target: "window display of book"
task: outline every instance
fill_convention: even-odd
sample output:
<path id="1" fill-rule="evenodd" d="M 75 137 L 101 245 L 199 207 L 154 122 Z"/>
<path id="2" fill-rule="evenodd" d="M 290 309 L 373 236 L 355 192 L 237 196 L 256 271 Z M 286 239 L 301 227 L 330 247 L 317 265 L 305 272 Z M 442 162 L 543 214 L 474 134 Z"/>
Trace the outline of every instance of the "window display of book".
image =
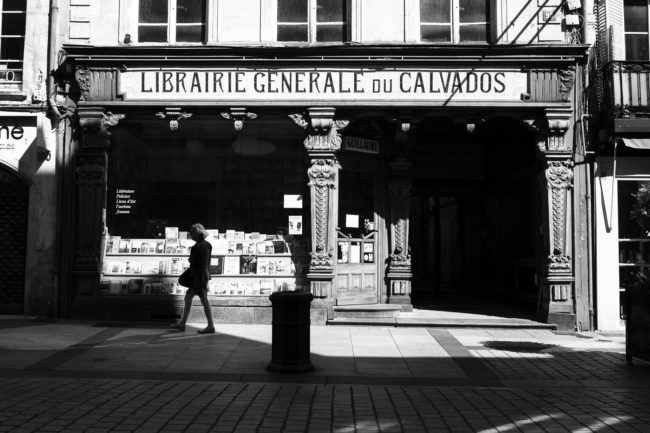
<path id="1" fill-rule="evenodd" d="M 207 240 L 213 247 L 210 263 L 210 270 L 213 277 L 209 285 L 209 294 L 219 296 L 266 296 L 275 291 L 284 291 L 300 289 L 306 287 L 303 274 L 307 269 L 303 264 L 305 257 L 291 255 L 291 249 L 296 243 L 275 235 L 269 235 L 257 232 L 248 233 L 232 230 L 209 230 L 210 236 Z M 157 239 L 126 239 L 119 236 L 109 236 L 106 240 L 106 249 L 102 267 L 103 276 L 100 287 L 101 293 L 107 295 L 181 295 L 185 293 L 185 288 L 178 285 L 177 278 L 189 265 L 188 261 L 190 248 L 195 243 L 190 239 L 177 238 Z"/>

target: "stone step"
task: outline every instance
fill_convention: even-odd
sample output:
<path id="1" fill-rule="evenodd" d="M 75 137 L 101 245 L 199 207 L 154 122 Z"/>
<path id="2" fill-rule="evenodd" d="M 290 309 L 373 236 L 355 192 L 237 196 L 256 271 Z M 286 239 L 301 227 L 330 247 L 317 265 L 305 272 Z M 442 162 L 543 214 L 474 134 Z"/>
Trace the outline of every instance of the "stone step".
<path id="1" fill-rule="evenodd" d="M 327 326 L 383 326 L 406 327 L 456 328 L 495 329 L 538 329 L 557 330 L 557 325 L 537 322 L 528 320 L 510 319 L 441 319 L 421 318 L 415 319 L 395 317 L 364 318 L 344 317 L 336 317 L 326 322 Z"/>
<path id="2" fill-rule="evenodd" d="M 401 310 L 400 305 L 382 304 L 371 304 L 367 305 L 357 305 L 333 306 L 335 319 L 338 318 L 363 319 L 393 319 L 398 317 Z"/>

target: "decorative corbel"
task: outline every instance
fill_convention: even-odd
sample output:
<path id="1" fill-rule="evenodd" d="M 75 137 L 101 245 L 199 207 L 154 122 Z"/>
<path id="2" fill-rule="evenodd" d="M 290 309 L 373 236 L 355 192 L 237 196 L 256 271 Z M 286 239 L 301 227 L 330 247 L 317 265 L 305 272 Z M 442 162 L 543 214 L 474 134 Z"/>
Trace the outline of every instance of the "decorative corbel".
<path id="1" fill-rule="evenodd" d="M 335 152 L 340 150 L 342 140 L 339 131 L 345 128 L 350 122 L 346 120 L 334 120 L 335 108 L 331 107 L 320 107 L 316 108 L 309 108 L 307 113 L 303 114 L 292 114 L 288 116 L 298 125 L 309 133 L 304 142 L 305 150 L 312 151 L 324 151 Z"/>
<path id="2" fill-rule="evenodd" d="M 90 71 L 88 65 L 76 65 L 74 75 L 78 87 L 80 91 L 80 95 L 79 100 L 84 102 L 89 97 L 90 89 Z"/>
<path id="3" fill-rule="evenodd" d="M 560 94 L 562 101 L 566 102 L 570 101 L 570 93 L 573 88 L 575 80 L 575 72 L 576 68 L 575 65 L 570 65 L 566 67 L 558 70 L 558 77 L 560 84 Z"/>
<path id="4" fill-rule="evenodd" d="M 257 118 L 257 114 L 252 112 L 247 112 L 245 107 L 230 107 L 229 111 L 220 113 L 223 118 L 229 120 L 233 120 L 234 125 L 234 129 L 238 131 L 242 130 L 244 125 L 244 121 L 248 119 L 253 120 Z"/>
<path id="5" fill-rule="evenodd" d="M 571 108 L 548 108 L 545 111 L 548 124 L 549 134 L 545 149 L 541 149 L 546 152 L 569 152 L 572 150 L 567 147 L 565 137 L 566 132 L 570 126 L 569 122 L 572 114 Z"/>
<path id="6" fill-rule="evenodd" d="M 169 120 L 169 126 L 171 131 L 176 131 L 179 127 L 179 121 L 185 119 L 192 117 L 194 115 L 191 113 L 183 112 L 180 107 L 166 107 L 164 112 L 158 112 L 155 114 L 157 118 L 161 119 L 165 119 L 168 117 L 176 117 Z"/>

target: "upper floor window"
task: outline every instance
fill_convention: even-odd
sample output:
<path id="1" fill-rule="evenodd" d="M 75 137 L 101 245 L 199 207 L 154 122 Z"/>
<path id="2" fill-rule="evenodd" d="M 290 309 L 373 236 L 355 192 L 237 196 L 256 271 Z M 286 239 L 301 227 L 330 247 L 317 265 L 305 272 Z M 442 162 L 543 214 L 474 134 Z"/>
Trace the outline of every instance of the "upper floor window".
<path id="1" fill-rule="evenodd" d="M 649 60 L 648 13 L 648 0 L 624 0 L 624 25 L 626 56 L 626 60 Z"/>
<path id="2" fill-rule="evenodd" d="M 1 9 L 0 34 L 0 84 L 11 83 L 22 83 L 22 78 L 24 49 L 26 20 L 26 0 L 0 0 Z"/>
<path id="3" fill-rule="evenodd" d="M 195 43 L 206 42 L 206 0 L 140 0 L 139 7 L 138 32 L 138 42 L 171 43 Z"/>
<path id="4" fill-rule="evenodd" d="M 278 0 L 277 27 L 277 41 L 314 42 L 341 42 L 347 40 L 347 0 Z"/>
<path id="5" fill-rule="evenodd" d="M 487 42 L 489 33 L 489 0 L 420 0 L 420 40 L 424 42 L 447 42 L 451 43 L 468 42 Z"/>

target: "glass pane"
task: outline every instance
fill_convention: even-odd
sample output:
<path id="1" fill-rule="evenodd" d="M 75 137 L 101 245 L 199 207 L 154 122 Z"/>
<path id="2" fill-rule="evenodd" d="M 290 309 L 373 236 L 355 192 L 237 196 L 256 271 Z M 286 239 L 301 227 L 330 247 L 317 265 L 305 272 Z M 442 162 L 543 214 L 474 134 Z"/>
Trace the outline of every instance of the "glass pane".
<path id="1" fill-rule="evenodd" d="M 488 22 L 487 15 L 487 0 L 460 0 L 459 9 L 459 18 L 461 23 L 467 22 L 469 23 L 484 22 Z"/>
<path id="2" fill-rule="evenodd" d="M 2 17 L 2 35 L 25 35 L 25 14 L 4 14 Z"/>
<path id="3" fill-rule="evenodd" d="M 277 22 L 308 22 L 308 0 L 278 0 L 278 11 Z"/>
<path id="4" fill-rule="evenodd" d="M 649 43 L 647 34 L 635 34 L 631 35 L 627 34 L 629 35 L 625 35 L 626 53 L 626 60 L 648 60 L 649 58 L 648 45 Z"/>
<path id="5" fill-rule="evenodd" d="M 317 0 L 317 22 L 341 22 L 345 21 L 345 0 Z"/>
<path id="6" fill-rule="evenodd" d="M 346 171 L 344 166 L 340 172 L 339 183 L 339 215 L 338 224 L 340 231 L 349 237 L 358 239 L 367 234 L 364 221 L 375 222 L 373 194 L 375 178 L 374 174 Z M 353 242 L 350 248 L 350 262 L 359 263 L 361 259 L 361 245 L 357 242 Z M 357 245 L 353 250 L 353 245 Z"/>
<path id="7" fill-rule="evenodd" d="M 278 29 L 277 38 L 278 41 L 308 41 L 308 27 L 305 23 L 305 25 L 278 25 Z"/>
<path id="8" fill-rule="evenodd" d="M 619 238 L 627 238 L 629 239 L 650 237 L 650 182 L 626 181 L 618 181 L 618 208 Z"/>
<path id="9" fill-rule="evenodd" d="M 326 25 L 317 25 L 317 33 L 316 40 L 319 42 L 340 42 L 345 41 L 345 25 Z"/>
<path id="10" fill-rule="evenodd" d="M 3 11 L 26 11 L 26 0 L 5 0 L 3 1 L 3 5 L 2 7 Z"/>
<path id="11" fill-rule="evenodd" d="M 140 26 L 139 29 L 138 38 L 139 42 L 167 42 L 167 26 Z"/>
<path id="12" fill-rule="evenodd" d="M 24 38 L 1 38 L 0 43 L 0 59 L 22 59 L 24 51 Z"/>
<path id="13" fill-rule="evenodd" d="M 450 22 L 450 0 L 420 0 L 420 22 Z"/>
<path id="14" fill-rule="evenodd" d="M 648 32 L 648 19 L 647 0 L 626 0 L 624 3 L 624 24 L 626 32 Z"/>
<path id="15" fill-rule="evenodd" d="M 488 33 L 488 24 L 477 24 L 475 25 L 470 25 L 460 26 L 459 33 L 461 42 L 486 42 Z"/>
<path id="16" fill-rule="evenodd" d="M 436 42 L 451 42 L 451 25 L 421 25 L 421 41 Z"/>
<path id="17" fill-rule="evenodd" d="M 206 0 L 177 0 L 177 23 L 206 23 Z"/>
<path id="18" fill-rule="evenodd" d="M 349 242 L 347 241 L 340 241 L 338 242 L 337 253 L 337 262 L 340 263 L 348 263 L 349 261 Z"/>
<path id="19" fill-rule="evenodd" d="M 176 35 L 176 42 L 201 42 L 205 41 L 205 27 L 202 25 L 193 25 L 191 26 L 177 26 Z"/>
<path id="20" fill-rule="evenodd" d="M 168 4 L 167 0 L 140 0 L 139 7 L 139 23 L 168 23 Z"/>

